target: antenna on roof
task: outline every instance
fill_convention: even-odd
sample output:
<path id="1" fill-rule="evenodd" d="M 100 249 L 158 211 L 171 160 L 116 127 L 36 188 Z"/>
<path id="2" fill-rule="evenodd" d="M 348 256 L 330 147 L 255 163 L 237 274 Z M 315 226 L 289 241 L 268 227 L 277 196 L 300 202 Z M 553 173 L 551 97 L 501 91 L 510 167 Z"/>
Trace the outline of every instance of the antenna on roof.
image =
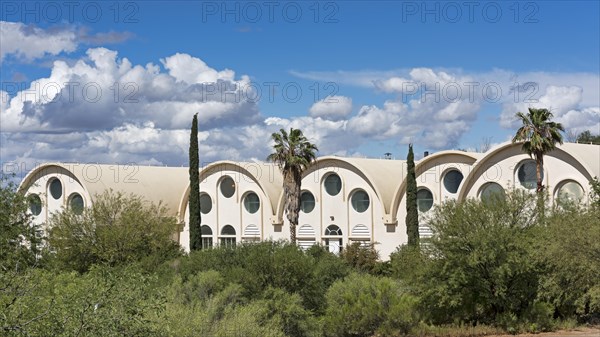
<path id="1" fill-rule="evenodd" d="M 384 159 L 386 159 L 391 160 L 392 158 L 392 153 L 388 152 L 384 153 Z"/>

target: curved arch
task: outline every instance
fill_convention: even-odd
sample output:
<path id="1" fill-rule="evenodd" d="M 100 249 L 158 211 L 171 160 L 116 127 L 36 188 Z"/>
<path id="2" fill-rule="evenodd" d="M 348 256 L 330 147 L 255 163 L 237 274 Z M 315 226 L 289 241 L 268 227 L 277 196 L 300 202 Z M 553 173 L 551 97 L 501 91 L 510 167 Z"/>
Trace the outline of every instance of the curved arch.
<path id="1" fill-rule="evenodd" d="M 315 174 L 326 166 L 325 163 L 329 162 L 341 164 L 339 167 L 343 167 L 352 171 L 363 179 L 375 193 L 375 197 L 379 200 L 384 216 L 386 213 L 386 204 L 382 197 L 381 189 L 377 185 L 368 170 L 358 163 L 360 159 L 353 162 L 353 158 L 343 158 L 332 156 L 326 156 L 317 159 L 313 164 L 306 169 L 303 174 L 302 179 L 304 179 L 311 174 Z M 277 205 L 277 219 L 283 223 L 284 207 L 284 194 L 282 190 Z M 345 184 L 343 177 L 335 170 L 325 172 L 319 176 L 319 184 L 321 185 L 329 172 L 336 173 L 342 180 L 342 191 L 343 191 Z"/>
<path id="2" fill-rule="evenodd" d="M 85 188 L 81 181 L 84 181 L 77 174 L 75 171 L 61 163 L 46 163 L 48 164 L 43 164 L 28 172 L 19 185 L 18 190 L 19 192 L 23 192 L 29 188 L 34 181 L 45 175 L 44 170 L 48 170 L 52 168 L 56 168 L 59 170 L 65 170 L 69 176 L 82 186 Z M 60 172 L 56 171 L 55 173 L 57 174 Z M 46 183 L 50 183 L 51 179 Z M 46 184 L 46 189 L 48 187 Z"/>
<path id="3" fill-rule="evenodd" d="M 275 217 L 277 208 L 275 204 L 277 197 L 280 193 L 275 192 L 273 188 L 270 187 L 276 186 L 281 176 L 277 171 L 277 167 L 273 165 L 275 171 L 271 171 L 266 175 L 261 173 L 261 175 L 257 177 L 244 166 L 253 165 L 257 163 L 238 163 L 231 161 L 219 161 L 210 164 L 202 168 L 199 173 L 199 181 L 202 182 L 209 176 L 213 174 L 217 174 L 221 171 L 233 171 L 237 173 L 248 177 L 257 185 L 260 190 L 267 198 L 271 207 L 272 222 Z M 180 221 L 185 221 L 185 211 L 188 203 L 190 191 L 189 182 L 179 202 L 179 207 Z M 269 187 L 268 188 L 263 180 L 274 185 Z M 223 178 L 222 176 L 219 181 Z"/>
<path id="4" fill-rule="evenodd" d="M 469 152 L 452 150 L 448 151 L 442 151 L 428 156 L 422 159 L 415 164 L 415 171 L 418 175 L 420 171 L 427 171 L 423 169 L 431 164 L 436 159 L 447 157 L 456 156 L 460 157 L 463 161 L 459 162 L 459 164 L 466 164 L 471 166 L 475 164 L 480 157 L 478 154 Z M 402 182 L 398 188 L 392 201 L 390 216 L 397 222 L 396 218 L 400 204 L 406 192 L 406 178 L 403 176 Z M 460 185 L 464 185 L 467 176 L 463 174 L 464 178 Z M 443 171 L 445 172 L 453 168 L 457 168 L 453 166 L 446 169 Z M 457 162 L 447 161 L 451 163 L 455 164 Z M 406 174 L 405 170 L 404 174 Z"/>
<path id="5" fill-rule="evenodd" d="M 519 148 L 519 152 L 523 154 L 520 149 L 523 144 L 519 143 L 506 142 L 499 145 L 486 153 L 486 155 L 475 162 L 468 176 L 464 180 L 463 184 L 459 192 L 458 199 L 459 201 L 465 199 L 467 194 L 471 189 L 477 178 L 485 169 L 487 164 L 502 153 Z M 565 156 L 574 160 L 569 163 L 584 174 L 589 181 L 595 175 L 586 162 L 581 160 L 560 147 L 558 145 L 554 150 L 545 156 L 555 156 L 560 153 L 561 156 Z"/>

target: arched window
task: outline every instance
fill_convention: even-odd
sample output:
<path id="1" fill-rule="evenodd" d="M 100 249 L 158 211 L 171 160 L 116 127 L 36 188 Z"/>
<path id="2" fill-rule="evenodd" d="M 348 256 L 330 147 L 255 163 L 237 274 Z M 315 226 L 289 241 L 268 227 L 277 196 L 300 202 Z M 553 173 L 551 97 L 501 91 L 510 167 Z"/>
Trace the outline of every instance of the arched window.
<path id="1" fill-rule="evenodd" d="M 233 196 L 235 192 L 236 188 L 236 187 L 235 183 L 231 177 L 227 176 L 221 181 L 220 185 L 220 189 L 222 194 L 225 198 L 229 198 Z"/>
<path id="2" fill-rule="evenodd" d="M 432 192 L 425 188 L 422 188 L 417 191 L 417 200 L 418 210 L 421 212 L 426 212 L 430 210 L 432 208 L 433 204 L 433 197 Z"/>
<path id="3" fill-rule="evenodd" d="M 297 244 L 301 249 L 306 250 L 313 246 L 316 242 L 315 238 L 316 234 L 315 230 L 312 226 L 308 224 L 304 224 L 298 228 L 297 237 L 298 237 Z"/>
<path id="4" fill-rule="evenodd" d="M 315 199 L 312 193 L 308 191 L 305 191 L 301 193 L 301 209 L 303 213 L 308 213 L 312 212 L 315 206 Z"/>
<path id="5" fill-rule="evenodd" d="M 260 240 L 260 230 L 258 226 L 254 224 L 250 224 L 245 227 L 245 228 L 243 232 L 243 237 L 245 242 L 256 242 Z"/>
<path id="6" fill-rule="evenodd" d="M 226 225 L 221 229 L 220 242 L 221 245 L 227 247 L 231 248 L 235 247 L 236 243 L 236 232 L 234 228 L 230 225 Z"/>
<path id="7" fill-rule="evenodd" d="M 251 192 L 245 196 L 244 200 L 244 204 L 245 208 L 249 213 L 253 214 L 257 212 L 259 210 L 260 206 L 260 202 L 259 198 L 257 194 L 253 192 Z"/>
<path id="8" fill-rule="evenodd" d="M 449 171 L 444 175 L 444 179 L 443 181 L 445 189 L 450 193 L 454 194 L 457 192 L 460 185 L 463 179 L 463 174 L 459 171 L 455 169 L 453 169 Z"/>
<path id="9" fill-rule="evenodd" d="M 324 186 L 326 191 L 329 195 L 334 196 L 338 194 L 341 190 L 341 179 L 337 174 L 333 173 L 328 175 L 324 182 Z"/>
<path id="10" fill-rule="evenodd" d="M 51 196 L 55 199 L 57 200 L 62 197 L 63 190 L 62 189 L 62 184 L 60 180 L 58 178 L 54 178 L 50 184 L 49 187 Z"/>
<path id="11" fill-rule="evenodd" d="M 324 239 L 324 244 L 328 251 L 332 253 L 336 254 L 340 253 L 343 247 L 342 232 L 338 226 L 334 225 L 329 225 L 325 230 L 325 236 L 329 236 Z"/>
<path id="12" fill-rule="evenodd" d="M 370 201 L 368 194 L 364 191 L 360 190 L 355 192 L 352 196 L 351 201 L 352 206 L 356 212 L 362 213 L 366 211 L 369 207 Z"/>
<path id="13" fill-rule="evenodd" d="M 211 248 L 213 245 L 213 233 L 211 228 L 207 225 L 203 225 L 201 226 L 202 244 L 202 248 Z"/>

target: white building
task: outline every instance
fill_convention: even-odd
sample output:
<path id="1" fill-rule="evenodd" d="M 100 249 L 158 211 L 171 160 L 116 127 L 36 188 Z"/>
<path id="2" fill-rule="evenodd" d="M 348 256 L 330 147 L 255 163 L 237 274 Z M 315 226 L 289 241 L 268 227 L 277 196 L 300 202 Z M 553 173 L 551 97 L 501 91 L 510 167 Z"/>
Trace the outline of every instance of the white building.
<path id="1" fill-rule="evenodd" d="M 397 160 L 330 157 L 320 157 L 305 173 L 302 182 L 301 209 L 297 231 L 298 244 L 304 248 L 318 242 L 336 253 L 350 242 L 374 242 L 383 259 L 387 259 L 396 247 L 407 242 L 405 221 L 406 211 L 406 162 Z M 200 181 L 203 238 L 205 245 L 233 245 L 238 242 L 289 238 L 289 224 L 285 216 L 282 177 L 276 165 L 261 162 L 243 163 L 221 161 L 201 168 Z M 140 195 L 153 202 L 162 201 L 184 226 L 182 231 L 174 236 L 185 249 L 189 249 L 188 203 L 189 189 L 188 168 L 83 164 L 49 163 L 32 170 L 21 183 L 20 189 L 38 201 L 30 204 L 37 223 L 43 223 L 51 213 L 66 207 L 80 209 L 93 203 L 93 198 L 107 189 Z M 504 143 L 485 153 L 474 153 L 458 151 L 445 151 L 433 154 L 416 162 L 420 232 L 421 236 L 432 235 L 426 223 L 432 207 L 449 199 L 485 198 L 512 188 L 534 190 L 536 183 L 535 161 L 521 151 L 521 144 Z M 594 177 L 600 177 L 600 146 L 596 145 L 566 143 L 545 156 L 543 178 L 552 200 L 564 197 L 587 203 L 590 191 L 589 181 Z"/>

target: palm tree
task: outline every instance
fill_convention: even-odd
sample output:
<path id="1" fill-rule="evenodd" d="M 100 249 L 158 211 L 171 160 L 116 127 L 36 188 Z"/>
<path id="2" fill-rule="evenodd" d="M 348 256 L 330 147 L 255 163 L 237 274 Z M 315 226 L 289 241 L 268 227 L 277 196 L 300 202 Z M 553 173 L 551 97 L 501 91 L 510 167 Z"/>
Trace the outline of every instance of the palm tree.
<path id="1" fill-rule="evenodd" d="M 512 140 L 512 143 L 523 142 L 522 149 L 525 152 L 531 157 L 535 157 L 536 163 L 537 185 L 536 191 L 539 193 L 543 191 L 544 188 L 542 180 L 543 156 L 555 148 L 557 143 L 562 144 L 563 138 L 560 131 L 565 132 L 562 124 L 551 121 L 553 114 L 546 109 L 542 109 L 528 108 L 529 112 L 527 115 L 521 112 L 516 113 L 516 117 L 520 119 L 522 124 Z"/>
<path id="2" fill-rule="evenodd" d="M 283 176 L 283 185 L 285 201 L 285 208 L 290 225 L 290 238 L 291 242 L 296 242 L 296 227 L 298 223 L 298 216 L 300 208 L 300 197 L 302 173 L 304 172 L 310 163 L 316 159 L 315 153 L 318 149 L 315 144 L 310 143 L 299 129 L 290 128 L 289 135 L 284 129 L 272 134 L 272 139 L 275 143 L 273 147 L 275 151 L 268 156 L 266 160 L 278 164 Z"/>

